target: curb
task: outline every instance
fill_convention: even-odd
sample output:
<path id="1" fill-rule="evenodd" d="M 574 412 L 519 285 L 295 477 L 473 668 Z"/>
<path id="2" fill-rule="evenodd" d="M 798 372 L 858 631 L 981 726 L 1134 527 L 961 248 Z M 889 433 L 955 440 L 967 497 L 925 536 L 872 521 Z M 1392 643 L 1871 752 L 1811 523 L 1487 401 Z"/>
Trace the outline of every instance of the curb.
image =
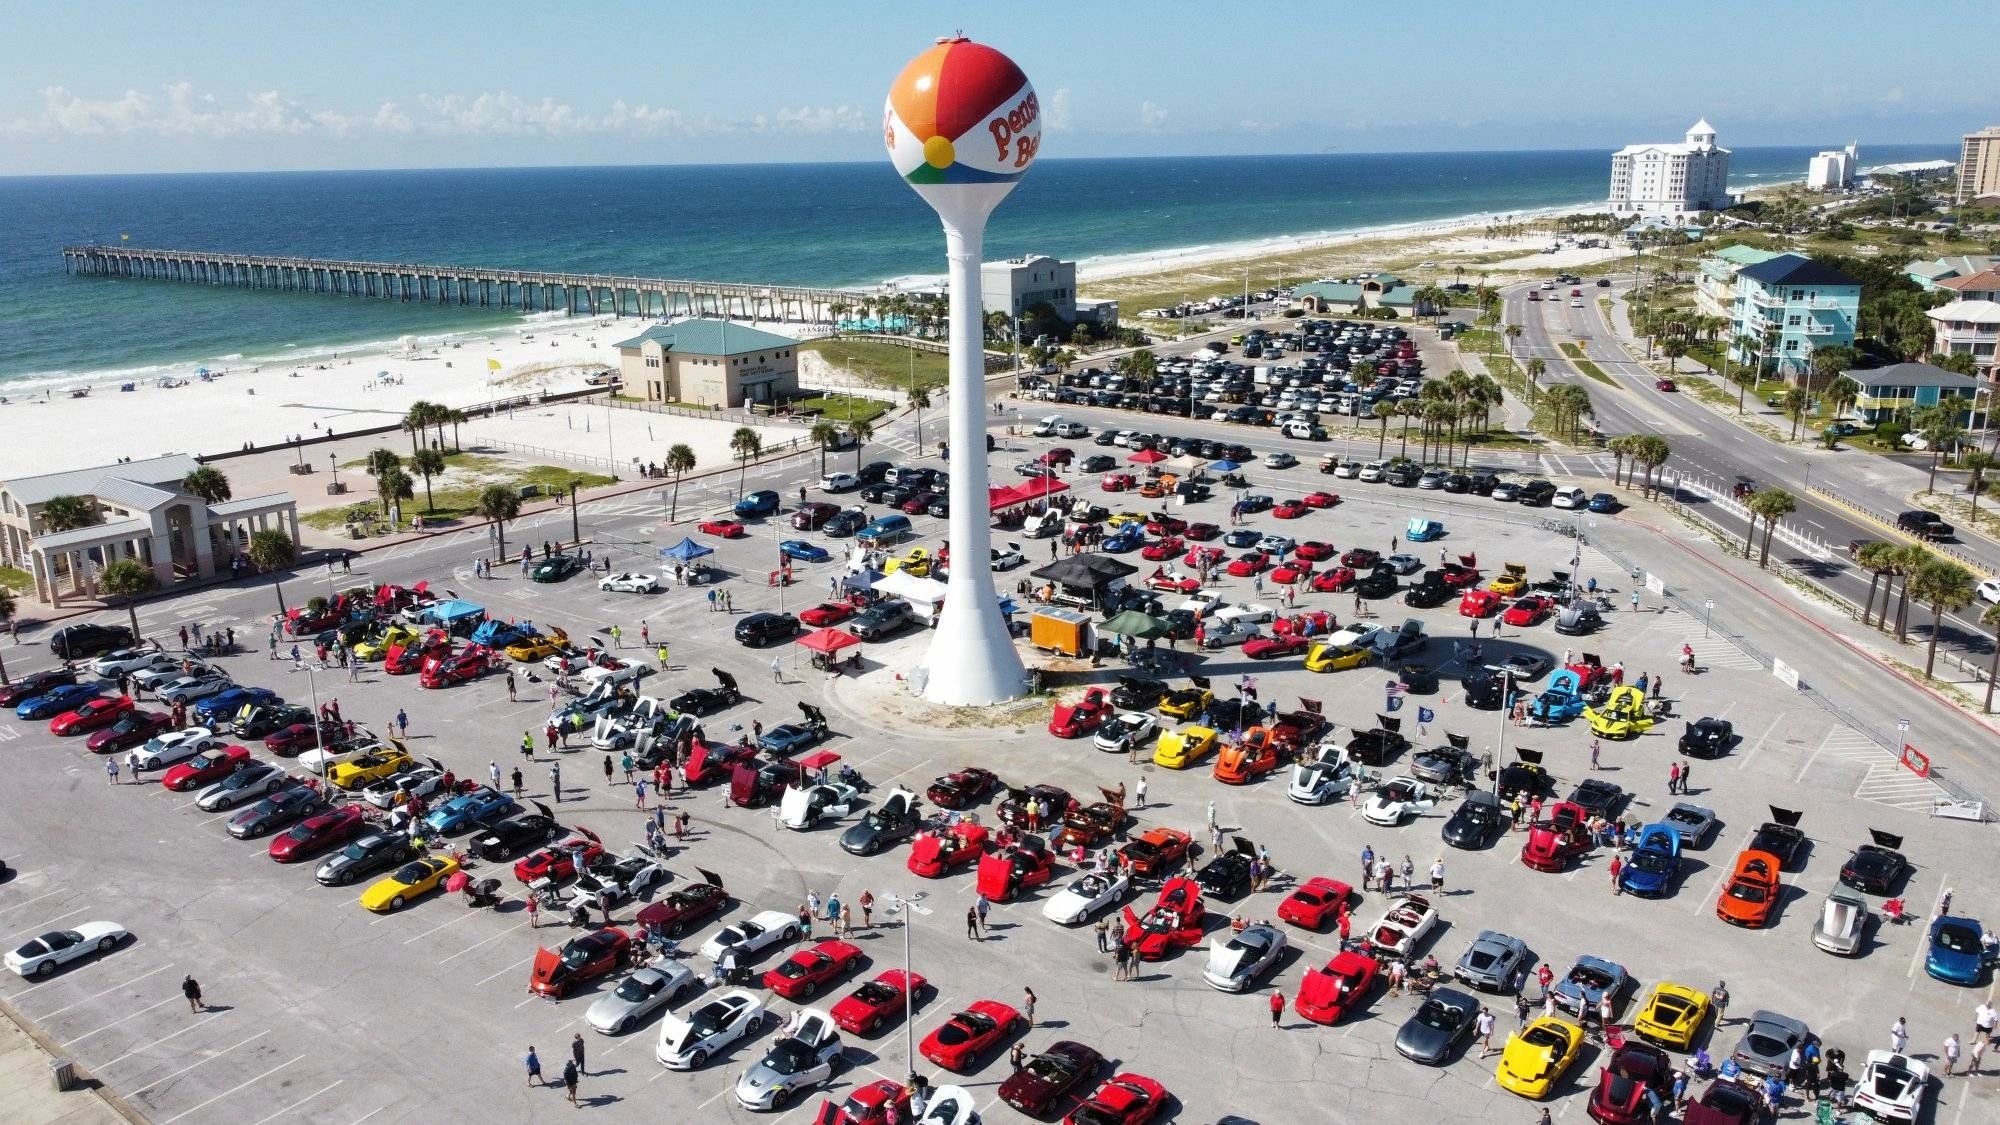
<path id="1" fill-rule="evenodd" d="M 79 1082 L 78 1087 L 70 1091 L 54 1093 L 55 1098 L 61 1098 L 70 1093 L 84 1092 L 93 1095 L 111 1111 L 134 1125 L 147 1125 L 148 1119 L 137 1111 L 100 1079 L 72 1060 Z M 0 1015 L 22 1032 L 51 1062 L 63 1057 L 49 1037 L 24 1017 L 8 1001 L 0 1000 Z"/>

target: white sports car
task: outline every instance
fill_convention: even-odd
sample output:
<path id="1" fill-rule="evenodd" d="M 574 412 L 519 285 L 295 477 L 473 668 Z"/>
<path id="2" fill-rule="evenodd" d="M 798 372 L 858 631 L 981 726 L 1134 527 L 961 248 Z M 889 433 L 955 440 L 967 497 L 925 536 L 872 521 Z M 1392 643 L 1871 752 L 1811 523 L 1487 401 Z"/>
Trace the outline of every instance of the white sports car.
<path id="1" fill-rule="evenodd" d="M 779 806 L 779 818 L 784 827 L 796 830 L 806 829 L 823 822 L 836 820 L 853 811 L 859 805 L 859 793 L 853 786 L 831 783 L 823 783 L 804 787 L 790 787 L 784 793 Z"/>
<path id="2" fill-rule="evenodd" d="M 598 586 L 601 591 L 634 593 L 652 593 L 659 589 L 659 579 L 655 575 L 645 572 L 624 572 L 606 577 L 599 581 Z"/>
<path id="3" fill-rule="evenodd" d="M 198 670 L 196 674 L 176 678 L 159 687 L 157 693 L 163 702 L 190 704 L 237 686 L 229 678 L 219 673 L 203 673 Z"/>
<path id="4" fill-rule="evenodd" d="M 137 770 L 154 771 L 186 760 L 202 752 L 225 745 L 225 741 L 205 727 L 191 727 L 157 736 L 128 754 L 128 762 Z"/>
<path id="5" fill-rule="evenodd" d="M 121 674 L 133 674 L 152 668 L 178 666 L 178 660 L 158 648 L 150 646 L 126 648 L 103 655 L 92 661 L 89 667 L 92 674 L 105 678 L 114 678 Z"/>
<path id="6" fill-rule="evenodd" d="M 1853 1105 L 1879 1120 L 1912 1122 L 1921 1116 L 1931 1074 L 1926 1064 L 1916 1058 L 1883 1050 L 1871 1050 L 1853 1095 Z"/>
<path id="7" fill-rule="evenodd" d="M 135 692 L 155 691 L 183 676 L 179 662 L 170 661 L 162 664 L 148 666 L 130 674 L 133 687 Z M 190 662 L 191 674 L 200 675 L 211 671 L 207 666 L 199 662 Z"/>
<path id="8" fill-rule="evenodd" d="M 1382 918 L 1366 932 L 1365 939 L 1378 957 L 1408 959 L 1439 921 L 1438 911 L 1425 896 L 1405 894 L 1394 897 Z"/>
<path id="9" fill-rule="evenodd" d="M 1287 797 L 1294 802 L 1309 805 L 1322 805 L 1330 803 L 1345 795 L 1352 777 L 1352 768 L 1336 745 L 1322 744 L 1312 759 L 1301 761 L 1294 765 L 1287 789 Z"/>
<path id="10" fill-rule="evenodd" d="M 1098 750 L 1114 753 L 1126 752 L 1134 745 L 1151 745 L 1160 733 L 1157 717 L 1148 712 L 1120 712 L 1103 724 L 1094 737 L 1094 744 Z"/>
<path id="11" fill-rule="evenodd" d="M 735 1100 L 746 1109 L 757 1111 L 781 1109 L 791 1103 L 800 1093 L 828 1083 L 842 1064 L 844 1048 L 831 1017 L 816 1008 L 794 1012 L 783 1035 L 772 1044 L 764 1057 L 741 1075 L 734 1087 Z"/>
<path id="12" fill-rule="evenodd" d="M 663 1020 L 656 1049 L 656 1059 L 669 1070 L 692 1070 L 704 1066 L 711 1057 L 760 1029 L 766 1020 L 766 1012 L 760 998 L 746 990 L 738 989 L 704 1002 L 683 1018 L 670 1015 Z"/>
<path id="13" fill-rule="evenodd" d="M 94 954 L 109 952 L 130 935 L 124 927 L 110 921 L 90 921 L 70 929 L 44 933 L 7 952 L 3 961 L 8 969 L 23 977 L 51 974 L 61 966 Z"/>
<path id="14" fill-rule="evenodd" d="M 739 960 L 747 960 L 773 946 L 789 943 L 799 936 L 800 928 L 797 916 L 782 912 L 765 910 L 748 919 L 732 923 L 723 927 L 700 947 L 700 953 L 712 961 L 718 960 L 725 951 L 733 951 Z"/>
<path id="15" fill-rule="evenodd" d="M 1426 784 L 1408 776 L 1397 776 L 1379 785 L 1364 804 L 1363 815 L 1370 823 L 1387 827 L 1395 827 L 1433 807 L 1436 802 L 1436 793 Z"/>
<path id="16" fill-rule="evenodd" d="M 361 795 L 372 806 L 386 810 L 394 806 L 396 793 L 400 790 L 411 797 L 421 797 L 428 800 L 436 793 L 443 781 L 443 772 L 427 765 L 411 767 L 368 785 L 363 789 Z"/>
<path id="17" fill-rule="evenodd" d="M 1121 873 L 1090 873 L 1074 879 L 1045 903 L 1042 913 L 1048 920 L 1063 925 L 1075 925 L 1086 921 L 1098 913 L 1121 902 L 1129 889 L 1130 877 Z"/>
<path id="18" fill-rule="evenodd" d="M 1018 544 L 1009 542 L 1005 546 L 991 548 L 992 567 L 993 571 L 1006 571 L 1024 565 L 1026 559 Z"/>

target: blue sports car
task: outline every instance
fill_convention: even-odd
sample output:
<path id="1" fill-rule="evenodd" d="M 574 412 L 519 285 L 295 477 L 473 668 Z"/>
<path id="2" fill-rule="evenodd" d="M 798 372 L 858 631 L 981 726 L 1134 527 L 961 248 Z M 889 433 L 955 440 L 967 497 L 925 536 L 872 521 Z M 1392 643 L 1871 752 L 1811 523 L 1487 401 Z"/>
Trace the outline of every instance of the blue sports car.
<path id="1" fill-rule="evenodd" d="M 56 686 L 44 694 L 32 697 L 18 704 L 15 709 L 17 717 L 24 720 L 38 720 L 47 719 L 73 709 L 86 701 L 99 695 L 100 689 L 96 683 L 86 684 L 68 684 Z"/>
<path id="2" fill-rule="evenodd" d="M 804 540 L 793 539 L 782 541 L 779 545 L 780 554 L 794 560 L 814 563 L 827 561 L 831 557 L 829 552 L 823 548 Z"/>
<path id="3" fill-rule="evenodd" d="M 1535 719 L 1551 725 L 1573 720 L 1584 711 L 1585 701 L 1578 693 L 1580 679 L 1576 673 L 1566 669 L 1551 677 L 1545 689 L 1531 702 L 1531 714 Z"/>
<path id="4" fill-rule="evenodd" d="M 283 702 L 274 691 L 263 688 L 238 686 L 200 700 L 193 708 L 194 719 L 197 725 L 215 726 L 220 719 L 233 718 L 244 706 Z"/>
<path id="5" fill-rule="evenodd" d="M 1625 892 L 1649 897 L 1665 895 L 1673 883 L 1680 859 L 1680 836 L 1676 828 L 1664 823 L 1654 823 L 1641 829 L 1639 842 L 1620 874 L 1620 883 Z"/>
<path id="6" fill-rule="evenodd" d="M 531 621 L 523 621 L 511 623 L 489 618 L 479 625 L 469 638 L 472 644 L 481 645 L 497 650 L 534 637 L 538 632 Z"/>
<path id="7" fill-rule="evenodd" d="M 455 798 L 432 810 L 425 818 L 425 827 L 435 833 L 454 834 L 470 829 L 478 821 L 492 814 L 515 807 L 515 803 L 510 796 L 488 787 L 482 787 L 474 791 Z"/>
<path id="8" fill-rule="evenodd" d="M 1143 524 L 1131 523 L 1125 525 L 1120 530 L 1104 539 L 1099 545 L 1099 550 L 1108 553 L 1124 553 L 1139 549 L 1145 543 L 1145 533 Z"/>
<path id="9" fill-rule="evenodd" d="M 830 732 L 823 710 L 802 702 L 798 704 L 803 721 L 784 723 L 766 730 L 758 743 L 759 748 L 775 756 L 787 757 L 820 741 Z"/>
<path id="10" fill-rule="evenodd" d="M 1935 979 L 1964 986 L 1976 986 L 1981 983 L 1987 967 L 1994 959 L 1985 950 L 1983 928 L 1978 920 L 1966 917 L 1946 916 L 1935 919 L 1930 928 L 1925 963 L 1926 972 Z"/>

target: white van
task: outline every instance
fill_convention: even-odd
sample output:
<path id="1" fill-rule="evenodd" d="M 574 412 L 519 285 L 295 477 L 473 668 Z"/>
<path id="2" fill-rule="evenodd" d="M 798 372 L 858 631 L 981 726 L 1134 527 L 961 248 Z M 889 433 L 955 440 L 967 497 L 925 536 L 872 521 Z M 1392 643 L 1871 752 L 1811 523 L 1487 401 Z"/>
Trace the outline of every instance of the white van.
<path id="1" fill-rule="evenodd" d="M 1060 415 L 1050 415 L 1042 418 L 1033 432 L 1034 436 L 1054 436 L 1057 432 L 1057 428 L 1065 424 L 1065 419 Z"/>

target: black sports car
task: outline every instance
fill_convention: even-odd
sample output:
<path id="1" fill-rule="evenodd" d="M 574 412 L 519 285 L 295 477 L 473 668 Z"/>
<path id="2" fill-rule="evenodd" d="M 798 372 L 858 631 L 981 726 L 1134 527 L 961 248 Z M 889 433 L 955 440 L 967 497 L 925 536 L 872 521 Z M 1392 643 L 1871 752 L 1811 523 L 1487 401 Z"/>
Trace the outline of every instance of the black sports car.
<path id="1" fill-rule="evenodd" d="M 346 886 L 369 874 L 400 865 L 416 855 L 411 839 L 400 833 L 374 832 L 351 842 L 341 851 L 324 860 L 317 869 L 316 880 L 324 886 Z"/>
<path id="2" fill-rule="evenodd" d="M 1498 797 L 1504 801 L 1518 794 L 1524 802 L 1536 796 L 1547 795 L 1552 789 L 1552 782 L 1547 772 L 1539 763 L 1523 760 L 1510 764 L 1499 771 L 1496 788 Z"/>
<path id="3" fill-rule="evenodd" d="M 1400 718 L 1378 713 L 1376 727 L 1368 730 L 1359 730 L 1350 738 L 1345 748 L 1350 760 L 1362 766 L 1382 766 L 1409 749 L 1409 742 L 1400 732 Z"/>
<path id="4" fill-rule="evenodd" d="M 132 642 L 132 632 L 123 625 L 110 625 L 86 624 L 63 626 L 50 635 L 47 643 L 51 654 L 66 660 L 75 660 L 130 646 Z"/>
<path id="5" fill-rule="evenodd" d="M 1839 875 L 1839 882 L 1862 892 L 1890 896 L 1911 870 L 1911 866 L 1898 849 L 1903 837 L 1871 829 L 1873 843 L 1860 845 L 1843 865 Z"/>
<path id="6" fill-rule="evenodd" d="M 252 806 L 237 813 L 230 819 L 227 830 L 234 838 L 245 839 L 257 837 L 326 810 L 329 804 L 315 788 L 300 784 L 278 790 Z"/>
<path id="7" fill-rule="evenodd" d="M 500 862 L 513 859 L 524 852 L 551 842 L 567 831 L 556 819 L 546 805 L 535 801 L 536 812 L 518 811 L 473 834 L 469 847 L 474 855 L 489 862 Z"/>
<path id="8" fill-rule="evenodd" d="M 1149 711 L 1157 707 L 1167 694 L 1168 686 L 1162 681 L 1148 677 L 1132 676 L 1121 676 L 1111 695 L 1111 703 L 1120 710 L 1139 711 Z"/>
<path id="9" fill-rule="evenodd" d="M 1500 710 L 1506 702 L 1507 685 L 1505 678 L 1496 672 L 1485 668 L 1477 668 L 1467 673 L 1462 680 L 1463 691 L 1462 696 L 1466 706 L 1483 710 Z"/>
<path id="10" fill-rule="evenodd" d="M 1367 574 L 1358 578 L 1352 589 L 1365 599 L 1378 599 L 1392 597 L 1399 588 L 1399 577 L 1393 568 L 1386 566 L 1379 566 Z"/>
<path id="11" fill-rule="evenodd" d="M 1251 880 L 1251 865 L 1256 856 L 1255 844 L 1240 836 L 1231 836 L 1231 850 L 1214 857 L 1196 873 L 1195 878 L 1204 895 L 1226 901 L 1233 901 L 1248 893 Z"/>
<path id="12" fill-rule="evenodd" d="M 1795 870 L 1802 861 L 1807 844 L 1807 837 L 1797 826 L 1802 816 L 1802 811 L 1769 806 L 1773 819 L 1760 825 L 1748 845 L 1749 850 L 1764 850 L 1780 859 L 1782 870 Z"/>
<path id="13" fill-rule="evenodd" d="M 1596 778 L 1588 778 L 1578 783 L 1567 799 L 1585 809 L 1588 813 L 1609 819 L 1627 800 L 1626 792 L 1616 784 Z"/>
<path id="14" fill-rule="evenodd" d="M 539 583 L 551 583 L 561 581 L 584 570 L 584 563 L 581 555 L 567 554 L 554 554 L 531 565 L 529 577 L 533 581 Z"/>
<path id="15" fill-rule="evenodd" d="M 1413 1015 L 1404 1022 L 1398 1031 L 1395 1042 L 1397 1052 L 1417 1063 L 1442 1066 L 1458 1047 L 1470 1040 L 1481 1005 L 1474 997 L 1455 989 L 1438 987 L 1432 989 Z"/>
<path id="16" fill-rule="evenodd" d="M 1687 724 L 1678 742 L 1678 749 L 1681 754 L 1701 758 L 1717 758 L 1727 753 L 1734 740 L 1733 725 L 1727 720 L 1714 717 L 1704 717 Z"/>
<path id="17" fill-rule="evenodd" d="M 733 706 L 743 699 L 734 676 L 720 669 L 711 669 L 717 681 L 717 686 L 710 688 L 692 688 L 672 698 L 669 703 L 670 708 L 676 712 L 704 715 Z"/>
<path id="18" fill-rule="evenodd" d="M 890 794 L 881 804 L 869 811 L 861 821 L 849 827 L 842 835 L 839 842 L 842 849 L 853 855 L 865 856 L 876 854 L 893 844 L 912 836 L 924 824 L 920 799 L 906 790 L 898 789 Z"/>
<path id="19" fill-rule="evenodd" d="M 18 678 L 8 685 L 0 686 L 0 706 L 12 707 L 20 703 L 44 694 L 56 687 L 77 683 L 76 672 L 65 669 L 49 669 Z"/>
<path id="20" fill-rule="evenodd" d="M 758 612 L 750 615 L 737 623 L 733 632 L 737 642 L 748 647 L 760 647 L 795 636 L 799 630 L 799 619 L 789 614 Z"/>
<path id="21" fill-rule="evenodd" d="M 1403 597 L 1404 605 L 1415 608 L 1432 608 L 1442 605 L 1458 593 L 1441 581 L 1429 580 L 1431 576 L 1427 572 L 1426 581 L 1421 581 L 1406 588 Z"/>
<path id="22" fill-rule="evenodd" d="M 1467 850 L 1485 847 L 1504 827 L 1508 818 L 1493 793 L 1477 790 L 1470 793 L 1445 822 L 1442 829 L 1442 839 L 1451 846 Z"/>
<path id="23" fill-rule="evenodd" d="M 244 738 L 262 738 L 297 724 L 312 725 L 314 717 L 310 708 L 278 704 L 262 704 L 253 708 L 249 716 L 234 723 L 235 734 Z"/>

